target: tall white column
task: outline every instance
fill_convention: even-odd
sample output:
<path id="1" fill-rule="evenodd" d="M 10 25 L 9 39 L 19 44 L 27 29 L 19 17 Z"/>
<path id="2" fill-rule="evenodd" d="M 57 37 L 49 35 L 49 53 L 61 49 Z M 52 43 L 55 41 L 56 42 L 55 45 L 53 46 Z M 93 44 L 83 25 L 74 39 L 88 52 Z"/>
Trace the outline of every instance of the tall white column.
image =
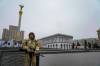
<path id="1" fill-rule="evenodd" d="M 23 12 L 22 9 L 24 6 L 22 5 L 18 5 L 20 6 L 19 17 L 18 29 L 20 32 L 21 24 L 21 20 Z"/>

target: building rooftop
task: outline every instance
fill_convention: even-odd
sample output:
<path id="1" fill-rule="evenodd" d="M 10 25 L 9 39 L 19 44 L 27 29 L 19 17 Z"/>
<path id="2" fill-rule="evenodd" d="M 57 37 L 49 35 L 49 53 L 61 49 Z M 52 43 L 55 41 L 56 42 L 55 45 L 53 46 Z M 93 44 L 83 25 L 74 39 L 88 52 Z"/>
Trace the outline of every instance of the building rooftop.
<path id="1" fill-rule="evenodd" d="M 73 36 L 64 34 L 58 33 L 56 34 L 55 34 L 42 38 L 38 40 L 49 38 L 55 36 L 63 36 L 71 38 L 73 38 Z"/>

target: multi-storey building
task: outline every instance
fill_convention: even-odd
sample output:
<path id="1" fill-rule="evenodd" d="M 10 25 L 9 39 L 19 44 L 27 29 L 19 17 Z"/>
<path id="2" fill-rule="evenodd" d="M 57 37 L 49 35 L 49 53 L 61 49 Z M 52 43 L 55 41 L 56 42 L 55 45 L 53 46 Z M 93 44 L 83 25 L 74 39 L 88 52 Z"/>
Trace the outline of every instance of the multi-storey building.
<path id="1" fill-rule="evenodd" d="M 69 47 L 70 49 L 69 45 L 71 45 L 73 41 L 73 36 L 62 34 L 53 34 L 55 35 L 51 35 L 47 37 L 45 37 L 41 39 L 39 39 L 39 40 L 43 46 L 43 47 L 48 48 L 68 48 Z"/>
<path id="2" fill-rule="evenodd" d="M 18 30 L 18 26 L 15 26 L 11 25 L 10 24 L 9 29 L 3 29 L 2 40 L 8 41 L 9 40 L 13 40 L 20 41 L 24 39 L 24 31 L 20 31 Z"/>

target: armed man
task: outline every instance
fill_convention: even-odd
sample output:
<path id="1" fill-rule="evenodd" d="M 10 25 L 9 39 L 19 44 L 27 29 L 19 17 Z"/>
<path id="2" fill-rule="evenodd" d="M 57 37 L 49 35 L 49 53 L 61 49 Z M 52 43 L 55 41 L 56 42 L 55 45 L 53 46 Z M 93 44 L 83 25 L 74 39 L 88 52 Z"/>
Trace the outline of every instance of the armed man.
<path id="1" fill-rule="evenodd" d="M 30 32 L 29 35 L 29 39 L 23 41 L 22 47 L 25 51 L 26 49 L 25 56 L 25 66 L 36 66 L 36 53 L 38 53 L 39 49 L 41 46 L 39 42 L 35 39 L 35 34 L 32 32 Z"/>

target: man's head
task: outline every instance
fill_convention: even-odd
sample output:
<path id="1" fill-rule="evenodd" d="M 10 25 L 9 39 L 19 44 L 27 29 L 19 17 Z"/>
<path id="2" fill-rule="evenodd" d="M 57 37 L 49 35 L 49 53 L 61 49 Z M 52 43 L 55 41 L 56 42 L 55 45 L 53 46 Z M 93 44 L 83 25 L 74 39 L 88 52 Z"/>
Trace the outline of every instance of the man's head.
<path id="1" fill-rule="evenodd" d="M 30 32 L 29 35 L 29 39 L 34 40 L 35 38 L 35 34 L 32 32 Z"/>

